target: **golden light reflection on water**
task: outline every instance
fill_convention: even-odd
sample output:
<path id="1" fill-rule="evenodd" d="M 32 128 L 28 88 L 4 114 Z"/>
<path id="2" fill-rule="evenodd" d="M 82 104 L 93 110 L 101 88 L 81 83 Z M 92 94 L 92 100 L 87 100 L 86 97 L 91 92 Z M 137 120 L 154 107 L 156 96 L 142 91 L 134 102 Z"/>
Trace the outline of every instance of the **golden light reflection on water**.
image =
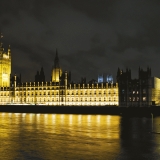
<path id="1" fill-rule="evenodd" d="M 84 136 L 88 136 L 106 138 L 119 138 L 119 132 L 114 131 L 119 129 L 120 118 L 119 116 L 101 115 L 82 115 L 62 114 L 36 114 L 28 113 L 30 114 L 24 113 L 1 113 L 0 116 L 0 120 L 1 124 L 3 124 L 7 123 L 6 118 L 7 117 L 9 117 L 12 122 L 18 123 L 27 123 L 31 124 L 36 123 L 37 128 L 40 128 L 37 126 L 41 125 L 45 128 L 44 132 L 60 132 L 62 128 L 68 128 L 72 134 L 76 134 L 78 133 L 74 131 L 84 130 L 84 132 L 80 134 L 84 134 Z M 104 130 L 104 132 L 99 132 L 99 130 Z"/>
<path id="2" fill-rule="evenodd" d="M 119 116 L 101 115 L 83 115 L 61 114 L 44 114 L 22 113 L 0 113 L 0 139 L 1 145 L 0 149 L 1 157 L 0 159 L 38 159 L 86 159 L 87 156 L 89 160 L 90 159 L 129 159 L 133 156 L 138 152 L 143 152 L 144 148 L 147 148 L 142 155 L 148 154 L 148 157 L 153 150 L 154 155 L 156 153 L 157 157 L 160 156 L 158 147 L 160 140 L 160 136 L 156 134 L 147 133 L 152 129 L 151 122 L 151 118 L 124 118 Z M 160 132 L 159 126 L 160 124 L 160 117 L 156 117 L 158 118 L 154 118 L 154 131 Z M 128 151 L 134 152 L 131 157 L 128 153 L 127 155 Z M 143 145 L 143 150 L 140 149 Z M 120 157 L 116 158 L 118 154 Z M 139 143 L 139 146 L 136 144 Z M 10 154 L 12 157 L 10 158 Z"/>
<path id="3" fill-rule="evenodd" d="M 113 141 L 119 141 L 119 134 L 120 136 L 119 130 L 120 116 L 98 115 L 84 115 L 62 114 L 44 114 L 22 113 L 0 113 L 0 125 L 1 123 L 0 132 L 0 140 L 7 139 L 7 142 L 13 149 L 15 145 L 19 148 L 17 142 L 21 136 L 26 138 L 26 141 L 30 141 L 29 147 L 33 149 L 34 145 L 30 145 L 33 143 L 39 143 L 48 146 L 45 148 L 51 148 L 55 150 L 57 149 L 52 147 L 56 140 L 56 145 L 61 145 L 65 147 L 66 145 L 71 149 L 69 150 L 74 150 L 76 147 L 82 150 L 91 148 L 91 152 L 95 150 L 96 151 L 101 149 L 96 147 L 98 142 L 106 140 Z M 114 144 L 111 148 L 111 142 L 101 143 L 97 145 L 102 146 L 102 150 L 105 150 L 105 147 L 110 146 L 110 150 L 114 150 L 119 151 L 119 145 Z M 18 140 L 13 141 L 14 136 Z M 41 139 L 36 142 L 35 139 Z M 29 149 L 26 144 L 25 148 Z M 68 144 L 63 144 L 66 142 Z M 34 141 L 31 140 L 34 139 Z M 58 149 L 57 152 L 58 154 Z M 9 153 L 12 154 L 14 153 Z"/>

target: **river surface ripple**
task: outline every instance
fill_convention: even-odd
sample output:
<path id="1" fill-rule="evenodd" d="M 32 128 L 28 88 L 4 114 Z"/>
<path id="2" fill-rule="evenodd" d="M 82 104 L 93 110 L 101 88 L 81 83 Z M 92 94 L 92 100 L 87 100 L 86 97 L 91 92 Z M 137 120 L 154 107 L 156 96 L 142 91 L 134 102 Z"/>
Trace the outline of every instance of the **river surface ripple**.
<path id="1" fill-rule="evenodd" d="M 160 117 L 154 117 L 152 126 L 152 119 L 144 117 L 140 118 L 130 118 L 118 116 L 102 115 L 83 115 L 61 114 L 37 114 L 15 113 L 0 113 L 0 159 L 13 160 L 21 160 L 25 159 L 34 160 L 64 160 L 62 159 L 71 160 L 110 160 L 115 159 L 119 160 L 140 159 L 151 159 L 155 160 L 160 159 L 160 134 L 151 133 L 152 128 L 154 132 L 160 132 Z"/>

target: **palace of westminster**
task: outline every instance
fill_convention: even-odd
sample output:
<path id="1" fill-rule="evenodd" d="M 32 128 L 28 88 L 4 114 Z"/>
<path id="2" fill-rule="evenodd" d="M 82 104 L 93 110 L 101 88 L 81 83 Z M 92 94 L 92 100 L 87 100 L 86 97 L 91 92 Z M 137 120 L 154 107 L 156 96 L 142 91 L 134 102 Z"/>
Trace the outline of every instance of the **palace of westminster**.
<path id="1" fill-rule="evenodd" d="M 107 75 L 105 79 L 103 75 L 98 76 L 98 80 L 92 80 L 87 83 L 85 78 L 82 78 L 80 83 L 73 83 L 71 80 L 71 73 L 66 71 L 62 71 L 60 65 L 57 50 L 54 62 L 54 66 L 52 70 L 51 77 L 51 81 L 45 81 L 45 76 L 43 68 L 35 75 L 35 81 L 22 83 L 21 78 L 15 75 L 11 77 L 11 52 L 10 45 L 7 52 L 4 51 L 3 43 L 0 41 L 0 105 L 7 105 L 11 104 L 24 105 L 51 105 L 56 106 L 60 105 L 69 106 L 110 106 L 110 105 L 126 107 L 142 107 L 154 105 L 160 105 L 160 79 L 156 77 L 151 77 L 151 69 L 149 68 L 145 71 L 139 67 L 139 75 L 138 79 L 131 79 L 131 70 L 127 68 L 126 71 L 120 70 L 118 67 L 116 83 L 113 83 L 113 79 L 111 75 Z"/>

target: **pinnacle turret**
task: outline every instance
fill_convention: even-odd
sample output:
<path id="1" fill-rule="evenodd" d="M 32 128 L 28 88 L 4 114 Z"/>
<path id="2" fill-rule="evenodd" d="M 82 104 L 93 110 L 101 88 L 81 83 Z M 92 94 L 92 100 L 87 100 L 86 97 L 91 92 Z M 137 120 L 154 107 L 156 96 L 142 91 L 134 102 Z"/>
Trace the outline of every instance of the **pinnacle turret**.
<path id="1" fill-rule="evenodd" d="M 54 62 L 54 68 L 60 68 L 59 61 L 57 48 L 56 50 L 56 54 Z"/>

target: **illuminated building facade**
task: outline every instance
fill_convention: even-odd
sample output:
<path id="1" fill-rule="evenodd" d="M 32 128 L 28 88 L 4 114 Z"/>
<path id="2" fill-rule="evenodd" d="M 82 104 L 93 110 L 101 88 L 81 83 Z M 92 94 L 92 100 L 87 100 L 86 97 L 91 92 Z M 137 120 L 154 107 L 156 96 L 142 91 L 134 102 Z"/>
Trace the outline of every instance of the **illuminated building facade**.
<path id="1" fill-rule="evenodd" d="M 116 83 L 101 82 L 99 83 L 93 80 L 87 83 L 85 78 L 82 78 L 81 83 L 71 83 L 71 73 L 66 71 L 62 73 L 62 69 L 60 67 L 58 55 L 57 50 L 54 62 L 54 66 L 52 70 L 51 77 L 51 81 L 47 82 L 45 81 L 45 77 L 44 72 L 42 67 L 39 73 L 39 70 L 35 76 L 35 81 L 31 82 L 21 83 L 21 76 L 19 77 L 16 75 L 10 79 L 6 81 L 6 77 L 1 77 L 5 72 L 0 72 L 1 79 L 0 88 L 0 105 L 11 104 L 27 104 L 40 105 L 38 104 L 45 105 L 59 105 L 74 106 L 79 105 L 85 106 L 96 105 L 100 106 L 111 105 L 118 105 L 119 100 L 118 99 L 118 84 Z M 11 69 L 11 59 L 10 48 L 7 53 L 5 53 L 6 58 L 8 55 L 7 63 L 5 59 L 4 64 L 1 59 L 1 68 L 6 68 L 7 74 L 9 77 Z M 1 52 L 3 50 L 1 46 Z"/>
<path id="2" fill-rule="evenodd" d="M 160 107 L 160 79 L 156 77 L 152 77 L 152 105 L 159 105 Z"/>
<path id="3" fill-rule="evenodd" d="M 80 83 L 75 83 L 71 82 L 71 73 L 66 71 L 62 72 L 59 61 L 57 49 L 56 51 L 56 55 L 54 60 L 54 64 L 51 75 L 51 81 L 46 82 L 43 67 L 36 73 L 34 82 L 27 82 L 25 83 L 21 82 L 21 76 L 14 75 L 13 77 L 10 77 L 11 71 L 11 51 L 9 46 L 8 52 L 4 52 L 3 44 L 1 41 L 0 46 L 0 105 L 11 104 L 17 104 L 50 105 L 79 106 L 99 106 L 114 105 L 122 107 L 142 107 L 154 105 L 160 105 L 160 79 L 156 77 L 151 77 L 151 70 L 149 67 L 145 72 L 139 67 L 139 75 L 138 79 L 131 79 L 131 70 L 127 69 L 125 71 L 118 69 L 117 74 L 117 83 L 113 83 L 113 79 L 112 75 L 107 75 L 105 79 L 103 75 L 98 76 L 98 81 L 93 79 L 87 83 L 86 78 L 82 78 Z"/>

